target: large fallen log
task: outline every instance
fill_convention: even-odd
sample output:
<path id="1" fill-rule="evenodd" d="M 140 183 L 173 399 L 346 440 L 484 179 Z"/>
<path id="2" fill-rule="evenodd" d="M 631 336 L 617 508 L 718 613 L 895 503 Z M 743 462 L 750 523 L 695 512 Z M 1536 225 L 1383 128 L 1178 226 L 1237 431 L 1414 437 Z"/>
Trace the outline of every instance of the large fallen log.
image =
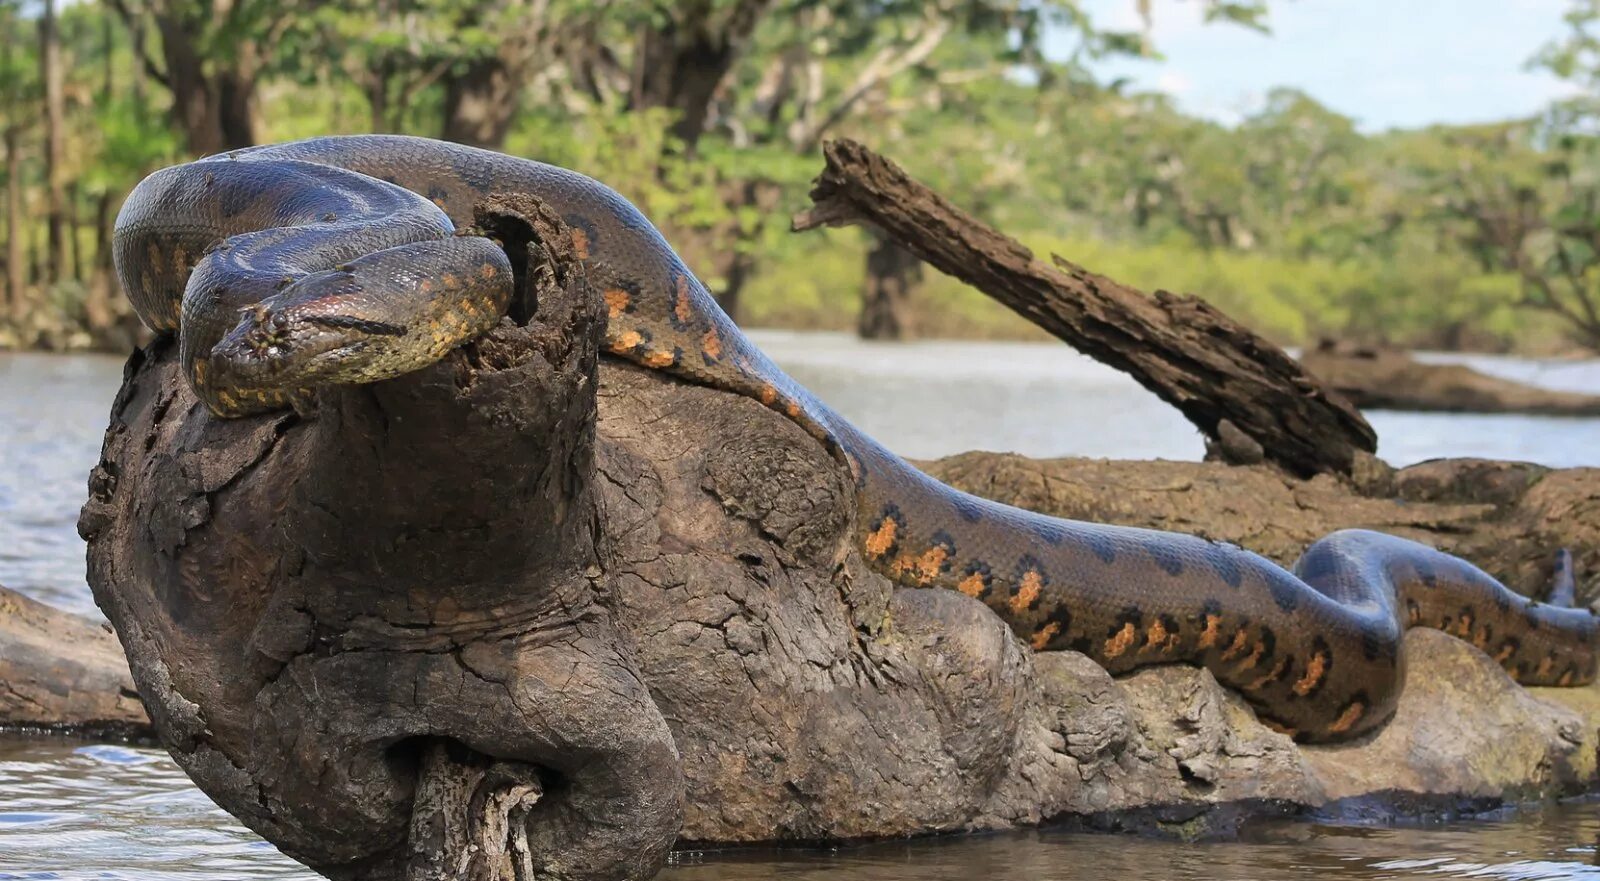
<path id="1" fill-rule="evenodd" d="M 104 625 L 38 602 L 0 586 L 0 731 L 47 732 L 122 740 L 146 740 L 154 736 L 116 637 Z"/>
<path id="2" fill-rule="evenodd" d="M 1418 361 L 1406 352 L 1382 348 L 1348 347 L 1325 341 L 1301 356 L 1302 365 L 1362 409 L 1384 409 L 1432 412 L 1515 413 L 1556 416 L 1587 417 L 1600 416 L 1600 396 L 1551 390 L 1492 376 L 1462 364 L 1432 364 Z"/>
<path id="3" fill-rule="evenodd" d="M 1086 354 L 1123 371 L 1184 414 L 1219 450 L 1237 449 L 1236 437 L 1248 438 L 1268 460 L 1301 477 L 1322 473 L 1349 474 L 1364 454 L 1376 450 L 1376 434 L 1352 405 L 1326 388 L 1281 349 L 1199 299 L 1157 291 L 1153 297 L 1056 256 L 1048 264 L 1017 241 L 976 220 L 878 154 L 851 140 L 836 140 L 825 144 L 826 167 L 811 189 L 814 207 L 793 219 L 795 230 L 868 223 L 880 229 L 899 245 L 945 273 L 965 281 Z"/>

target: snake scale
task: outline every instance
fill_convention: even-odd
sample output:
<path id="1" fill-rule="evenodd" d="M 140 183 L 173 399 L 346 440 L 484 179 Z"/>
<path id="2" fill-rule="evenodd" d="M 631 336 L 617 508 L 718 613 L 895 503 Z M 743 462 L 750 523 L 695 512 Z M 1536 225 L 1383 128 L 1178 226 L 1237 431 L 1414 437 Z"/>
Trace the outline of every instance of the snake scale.
<path id="1" fill-rule="evenodd" d="M 591 178 L 557 167 L 448 143 L 398 136 L 326 137 L 223 154 L 152 173 L 130 196 L 119 215 L 114 240 L 116 266 L 137 313 L 154 331 L 176 333 L 190 385 L 216 415 L 228 417 L 301 405 L 319 384 L 377 381 L 421 367 L 497 323 L 511 295 L 511 266 L 495 241 L 457 231 L 486 196 L 531 193 L 558 211 L 572 230 L 577 253 L 604 283 L 609 353 L 686 380 L 752 397 L 797 422 L 848 464 L 856 480 L 860 550 L 875 569 L 904 586 L 951 588 L 984 602 L 1037 650 L 1075 649 L 1116 674 L 1150 664 L 1186 662 L 1205 666 L 1273 723 L 1303 740 L 1339 740 L 1369 732 L 1392 715 L 1404 677 L 1401 635 L 1410 626 L 1435 627 L 1475 644 L 1525 685 L 1585 684 L 1595 677 L 1597 618 L 1587 609 L 1572 608 L 1570 558 L 1563 556 L 1550 604 L 1526 600 L 1463 560 L 1410 541 L 1369 531 L 1339 531 L 1312 544 L 1290 571 L 1236 546 L 1181 534 L 1055 519 L 979 499 L 929 478 L 866 436 L 785 375 L 736 328 L 650 222 L 617 193 Z"/>

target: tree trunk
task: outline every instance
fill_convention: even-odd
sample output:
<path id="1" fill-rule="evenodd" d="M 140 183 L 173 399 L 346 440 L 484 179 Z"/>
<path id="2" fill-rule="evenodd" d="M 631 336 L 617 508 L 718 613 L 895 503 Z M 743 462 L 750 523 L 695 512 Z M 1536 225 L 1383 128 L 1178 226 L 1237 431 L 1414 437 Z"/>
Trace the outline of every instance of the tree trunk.
<path id="1" fill-rule="evenodd" d="M 18 128 L 13 125 L 6 128 L 3 134 L 7 180 L 6 209 L 7 225 L 6 278 L 11 320 L 19 324 L 25 316 L 27 296 L 26 265 L 24 245 L 27 234 L 24 220 L 22 175 Z"/>
<path id="2" fill-rule="evenodd" d="M 476 220 L 507 245 L 522 302 L 538 304 L 526 327 L 509 321 L 435 365 L 389 383 L 326 389 L 307 418 L 280 412 L 242 420 L 216 420 L 194 405 L 170 339 L 134 356 L 113 412 L 121 429 L 110 432 L 78 528 L 90 545 L 89 582 L 127 649 L 134 677 L 172 756 L 219 805 L 311 867 L 340 879 L 519 881 L 519 863 L 554 881 L 643 881 L 659 870 L 682 822 L 683 778 L 673 739 L 603 601 L 613 589 L 602 569 L 595 456 L 596 361 L 605 326 L 603 304 L 559 219 L 530 199 L 510 198 Z M 137 465 L 155 449 L 162 464 Z"/>
<path id="3" fill-rule="evenodd" d="M 871 234 L 872 244 L 866 258 L 866 287 L 858 328 L 859 335 L 864 339 L 885 340 L 900 340 L 909 332 L 907 306 L 910 290 L 921 278 L 921 261 L 876 229 Z"/>
<path id="4" fill-rule="evenodd" d="M 905 248 L 942 271 L 976 287 L 1083 352 L 1125 372 L 1180 411 L 1223 451 L 1237 447 L 1221 441 L 1235 429 L 1255 442 L 1269 460 L 1302 477 L 1320 473 L 1349 474 L 1376 446 L 1376 434 L 1352 405 L 1326 389 L 1282 350 L 1198 299 L 1157 291 L 1154 298 L 1055 256 L 1053 266 L 1038 259 L 1021 244 L 970 217 L 886 159 L 856 143 L 842 139 L 825 144 L 826 167 L 811 190 L 814 208 L 794 219 L 795 230 L 868 222 L 879 226 Z"/>
<path id="5" fill-rule="evenodd" d="M 79 201 L 80 191 L 78 182 L 74 180 L 67 184 L 65 197 L 67 241 L 70 264 L 70 280 L 80 280 L 84 278 L 81 233 L 81 219 L 79 213 Z"/>
<path id="6" fill-rule="evenodd" d="M 225 60 L 233 64 L 230 68 L 209 70 L 196 45 L 199 36 L 188 27 L 180 11 L 165 8 L 153 15 L 161 39 L 166 81 L 172 94 L 171 112 L 174 122 L 184 134 L 188 152 L 201 156 L 254 145 L 257 119 L 256 84 L 257 50 L 242 40 L 229 59 L 219 59 L 219 65 Z"/>
<path id="7" fill-rule="evenodd" d="M 690 154 L 710 121 L 713 102 L 723 81 L 747 47 L 753 31 L 772 6 L 775 0 L 736 0 L 732 4 L 694 0 L 674 8 L 662 26 L 641 28 L 636 47 L 629 109 L 664 108 L 677 112 L 670 132 Z"/>
<path id="8" fill-rule="evenodd" d="M 463 70 L 445 76 L 444 117 L 441 135 L 443 139 L 488 149 L 501 149 L 518 111 L 523 83 L 515 80 L 505 60 L 499 57 L 484 57 L 467 62 Z"/>
<path id="9" fill-rule="evenodd" d="M 113 218 L 112 207 L 113 195 L 108 191 L 100 195 L 96 203 L 95 231 L 96 255 L 94 272 L 88 282 L 85 294 L 85 317 L 89 332 L 101 348 L 122 348 L 133 341 L 132 328 L 125 326 L 124 318 L 130 314 L 128 309 L 118 309 L 118 284 L 112 263 L 111 241 Z"/>
<path id="10" fill-rule="evenodd" d="M 63 77 L 60 42 L 56 10 L 56 0 L 45 0 L 39 24 L 40 46 L 40 75 L 44 87 L 45 117 L 45 157 L 48 239 L 48 280 L 52 283 L 62 280 L 67 274 L 65 197 L 64 186 L 64 130 Z"/>

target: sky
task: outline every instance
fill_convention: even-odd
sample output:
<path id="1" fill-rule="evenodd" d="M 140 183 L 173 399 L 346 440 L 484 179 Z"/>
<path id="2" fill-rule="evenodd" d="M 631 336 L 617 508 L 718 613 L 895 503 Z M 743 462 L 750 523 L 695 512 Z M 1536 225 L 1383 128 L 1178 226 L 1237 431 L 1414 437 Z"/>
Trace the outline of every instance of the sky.
<path id="1" fill-rule="evenodd" d="M 1197 0 L 1153 0 L 1153 44 L 1164 60 L 1120 59 L 1093 64 L 1101 79 L 1128 76 L 1138 90 L 1169 92 L 1186 111 L 1230 123 L 1259 105 L 1266 90 L 1277 85 L 1298 87 L 1333 109 L 1355 119 L 1364 131 L 1420 127 L 1436 123 L 1473 123 L 1530 115 L 1552 100 L 1571 93 L 1571 87 L 1547 73 L 1527 70 L 1525 61 L 1564 30 L 1561 17 L 1571 0 L 1272 0 L 1268 36 L 1236 25 L 1202 23 Z M 1137 30 L 1136 0 L 1084 0 L 1087 9 L 1101 25 Z"/>

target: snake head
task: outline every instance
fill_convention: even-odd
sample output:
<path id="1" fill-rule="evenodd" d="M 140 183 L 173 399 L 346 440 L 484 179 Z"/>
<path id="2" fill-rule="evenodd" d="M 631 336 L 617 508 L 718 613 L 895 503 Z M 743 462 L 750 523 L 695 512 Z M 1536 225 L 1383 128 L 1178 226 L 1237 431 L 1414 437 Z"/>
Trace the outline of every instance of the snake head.
<path id="1" fill-rule="evenodd" d="M 407 327 L 385 318 L 383 304 L 363 291 L 359 280 L 347 271 L 333 270 L 303 276 L 272 297 L 239 309 L 239 322 L 210 350 L 209 367 L 214 382 L 239 389 L 280 390 L 335 383 L 371 381 L 382 377 L 387 363 L 383 346 L 407 335 Z"/>

